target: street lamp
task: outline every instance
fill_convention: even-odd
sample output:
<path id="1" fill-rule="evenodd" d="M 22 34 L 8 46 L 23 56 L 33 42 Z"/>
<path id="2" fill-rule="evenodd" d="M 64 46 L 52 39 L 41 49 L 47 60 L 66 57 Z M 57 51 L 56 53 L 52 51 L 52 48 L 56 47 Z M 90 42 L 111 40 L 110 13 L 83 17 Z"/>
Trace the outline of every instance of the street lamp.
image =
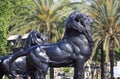
<path id="1" fill-rule="evenodd" d="M 90 76 L 91 68 L 90 70 L 90 66 L 91 65 L 87 64 L 85 66 L 84 74 L 84 78 L 87 79 L 91 79 Z"/>
<path id="2" fill-rule="evenodd" d="M 94 75 L 95 67 L 95 63 L 92 61 L 91 65 L 90 63 L 91 69 L 92 79 L 93 79 Z"/>
<path id="3" fill-rule="evenodd" d="M 96 67 L 96 75 L 97 73 L 96 78 L 97 79 L 99 79 L 99 75 L 101 71 L 101 69 L 100 65 L 96 65 L 95 69 Z"/>

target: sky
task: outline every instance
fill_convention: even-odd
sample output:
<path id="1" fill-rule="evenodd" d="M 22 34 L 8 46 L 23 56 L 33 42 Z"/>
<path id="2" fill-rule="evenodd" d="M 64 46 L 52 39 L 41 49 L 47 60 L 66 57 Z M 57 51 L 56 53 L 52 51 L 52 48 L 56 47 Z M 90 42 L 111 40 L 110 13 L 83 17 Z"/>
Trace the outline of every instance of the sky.
<path id="1" fill-rule="evenodd" d="M 69 0 L 71 1 L 75 1 L 80 2 L 82 0 Z M 59 0 L 54 0 L 54 2 L 58 1 Z"/>
<path id="2" fill-rule="evenodd" d="M 81 2 L 83 0 L 69 0 L 72 2 Z M 85 3 L 88 5 L 90 5 L 90 2 L 88 1 Z M 59 0 L 54 0 L 54 2 L 58 1 Z"/>
<path id="3" fill-rule="evenodd" d="M 83 0 L 69 0 L 72 2 L 77 1 L 77 2 L 81 2 Z M 86 4 L 89 5 L 90 5 L 90 2 L 87 1 Z M 54 0 L 54 2 L 58 1 L 59 0 Z"/>

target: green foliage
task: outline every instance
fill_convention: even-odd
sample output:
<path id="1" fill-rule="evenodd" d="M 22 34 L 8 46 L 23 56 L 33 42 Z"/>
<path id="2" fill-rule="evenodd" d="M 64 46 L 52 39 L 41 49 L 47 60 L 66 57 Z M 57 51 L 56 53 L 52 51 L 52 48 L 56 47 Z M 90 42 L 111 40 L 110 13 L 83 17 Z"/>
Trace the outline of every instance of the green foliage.
<path id="1" fill-rule="evenodd" d="M 0 52 L 3 52 L 2 53 L 2 54 L 6 54 L 7 43 L 7 39 L 8 25 L 9 21 L 12 15 L 11 14 L 10 7 L 12 3 L 10 1 L 6 1 L 2 0 L 0 2 Z M 0 53 L 0 54 L 1 54 L 1 53 Z"/>
<path id="2" fill-rule="evenodd" d="M 8 30 L 9 23 L 11 18 L 15 16 L 15 15 L 18 13 L 14 12 L 13 8 L 17 5 L 21 5 L 19 4 L 24 3 L 28 2 L 28 4 L 30 0 L 22 0 L 18 1 L 14 0 L 0 0 L 0 54 L 7 54 L 7 49 L 6 51 L 7 47 L 7 39 L 9 31 Z"/>
<path id="3" fill-rule="evenodd" d="M 6 42 L 7 36 L 6 38 L 7 34 L 6 36 L 7 32 L 7 25 L 5 21 L 7 21 L 5 19 L 1 17 L 0 20 L 0 51 L 2 52 L 6 52 L 5 48 L 6 50 L 7 40 Z"/>
<path id="4" fill-rule="evenodd" d="M 65 67 L 67 68 L 63 68 L 63 71 L 66 73 L 70 72 L 71 68 L 72 67 Z"/>
<path id="5" fill-rule="evenodd" d="M 115 48 L 115 55 L 116 59 L 115 57 L 116 61 L 120 61 L 120 48 Z"/>
<path id="6" fill-rule="evenodd" d="M 120 48 L 116 47 L 115 50 L 116 52 L 120 52 Z"/>

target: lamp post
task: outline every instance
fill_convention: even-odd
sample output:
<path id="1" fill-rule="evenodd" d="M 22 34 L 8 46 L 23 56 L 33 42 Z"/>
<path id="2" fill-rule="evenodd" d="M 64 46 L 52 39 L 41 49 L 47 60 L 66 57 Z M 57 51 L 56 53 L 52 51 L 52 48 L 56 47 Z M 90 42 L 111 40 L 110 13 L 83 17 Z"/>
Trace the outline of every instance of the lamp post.
<path id="1" fill-rule="evenodd" d="M 84 78 L 87 79 L 91 79 L 90 74 L 90 65 L 87 65 L 86 63 L 84 73 Z"/>
<path id="2" fill-rule="evenodd" d="M 97 73 L 96 78 L 97 79 L 99 79 L 99 75 L 101 71 L 100 65 L 96 65 L 95 69 L 96 67 L 96 75 Z"/>
<path id="3" fill-rule="evenodd" d="M 94 79 L 94 74 L 95 68 L 95 64 L 92 60 L 91 66 L 90 64 L 91 68 L 92 79 Z"/>

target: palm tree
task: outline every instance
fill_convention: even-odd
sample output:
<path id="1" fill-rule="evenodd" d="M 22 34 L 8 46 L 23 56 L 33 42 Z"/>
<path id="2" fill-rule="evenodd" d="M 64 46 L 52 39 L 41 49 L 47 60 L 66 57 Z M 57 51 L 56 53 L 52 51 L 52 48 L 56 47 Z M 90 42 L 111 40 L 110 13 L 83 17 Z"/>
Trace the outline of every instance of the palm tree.
<path id="1" fill-rule="evenodd" d="M 63 19 L 61 18 L 67 16 L 73 11 L 74 11 L 78 4 L 81 4 L 79 3 L 71 3 L 65 0 L 59 0 L 56 2 L 53 1 L 55 0 L 33 0 L 34 4 L 35 5 L 22 5 L 16 6 L 15 11 L 16 12 L 18 12 L 16 17 L 13 19 L 12 20 L 10 23 L 9 32 L 10 30 L 9 35 L 14 34 L 17 32 L 17 33 L 22 34 L 28 32 L 33 29 L 37 29 L 39 31 L 43 32 L 48 38 L 50 43 L 51 33 L 51 32 L 55 33 L 56 32 L 51 30 L 54 28 L 58 28 L 56 24 L 55 24 L 59 17 L 59 20 Z M 80 5 L 78 6 L 82 6 L 84 5 Z"/>
<path id="2" fill-rule="evenodd" d="M 115 48 L 120 47 L 120 40 L 119 42 L 120 38 L 120 17 L 119 19 L 120 15 L 119 11 L 120 9 L 120 1 L 118 0 L 94 0 L 92 3 L 90 12 L 91 14 L 95 19 L 95 25 L 93 34 L 93 38 L 95 42 L 95 47 L 94 45 L 93 53 L 91 58 L 95 55 L 97 47 L 100 45 L 98 45 L 101 41 L 102 43 L 102 48 L 103 52 L 100 52 L 105 54 L 105 63 L 108 63 L 110 60 L 111 64 L 111 75 L 112 73 L 111 79 L 113 79 L 113 70 L 114 62 L 114 58 L 110 57 L 113 56 L 115 53 Z"/>

